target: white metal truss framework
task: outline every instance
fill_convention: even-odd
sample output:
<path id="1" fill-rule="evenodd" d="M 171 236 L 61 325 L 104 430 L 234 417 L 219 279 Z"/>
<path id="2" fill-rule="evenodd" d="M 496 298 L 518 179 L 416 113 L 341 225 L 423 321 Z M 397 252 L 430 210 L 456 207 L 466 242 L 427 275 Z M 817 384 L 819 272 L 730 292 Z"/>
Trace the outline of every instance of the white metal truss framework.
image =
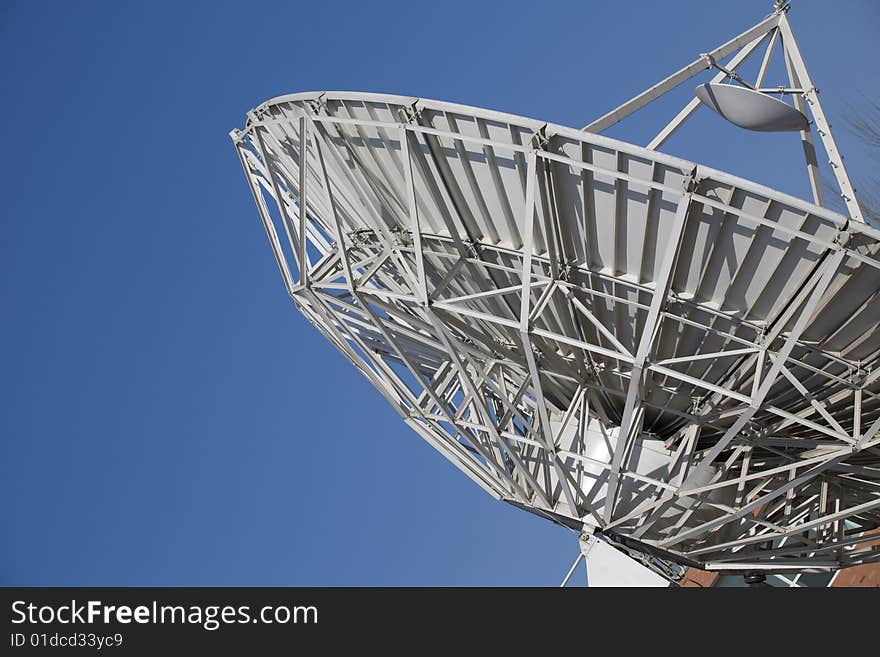
<path id="1" fill-rule="evenodd" d="M 635 97 L 587 125 L 584 130 L 599 133 L 648 105 L 678 86 L 708 69 L 719 70 L 711 81 L 717 83 L 727 80 L 734 80 L 745 87 L 768 94 L 791 95 L 794 108 L 811 117 L 850 216 L 857 221 L 865 221 L 842 156 L 819 98 L 819 90 L 814 84 L 791 28 L 787 14 L 791 2 L 778 2 L 776 11 L 748 30 L 708 53 L 701 54 L 696 60 Z M 806 167 L 814 202 L 822 206 L 826 206 L 812 131 L 800 131 L 800 137 L 802 142 Z M 700 106 L 700 100 L 694 97 L 646 146 L 650 149 L 658 149 L 693 116 Z M 789 86 L 766 87 L 766 77 L 772 59 L 778 47 L 787 71 Z M 766 43 L 766 46 L 756 81 L 752 85 L 738 73 L 738 69 Z M 726 66 L 719 61 L 735 53 Z"/>
<path id="2" fill-rule="evenodd" d="M 304 93 L 272 99 L 249 114 L 246 129 L 231 134 L 288 292 L 301 312 L 361 371 L 417 433 L 491 495 L 571 527 L 603 535 L 620 546 L 713 570 L 784 572 L 835 568 L 880 560 L 880 546 L 860 547 L 861 534 L 880 525 L 880 310 L 880 232 L 863 223 L 853 207 L 850 218 L 736 177 L 657 152 L 631 145 L 594 133 L 635 109 L 631 103 L 581 131 L 505 114 L 434 101 L 363 93 Z M 779 12 L 712 55 L 718 62 L 744 45 L 754 51 L 759 36 L 785 40 L 802 87 L 811 87 L 783 13 Z"/>

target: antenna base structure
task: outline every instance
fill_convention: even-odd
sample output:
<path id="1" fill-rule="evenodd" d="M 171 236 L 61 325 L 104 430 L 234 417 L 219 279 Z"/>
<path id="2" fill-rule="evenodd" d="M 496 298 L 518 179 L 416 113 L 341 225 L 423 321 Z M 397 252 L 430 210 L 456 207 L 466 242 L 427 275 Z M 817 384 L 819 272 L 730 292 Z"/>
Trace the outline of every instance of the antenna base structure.
<path id="1" fill-rule="evenodd" d="M 740 574 L 826 571 L 880 560 L 880 547 L 864 535 L 880 525 L 880 305 L 880 232 L 863 222 L 849 178 L 782 5 L 766 19 L 580 130 L 493 111 L 419 98 L 352 92 L 310 92 L 277 97 L 249 112 L 245 128 L 230 133 L 287 291 L 302 314 L 335 345 L 398 412 L 405 423 L 488 494 L 589 537 L 588 566 L 596 550 L 624 553 L 669 581 L 677 566 Z M 767 62 L 777 46 L 787 61 L 792 108 L 813 120 L 799 131 L 814 195 L 808 201 L 657 150 L 702 104 L 696 97 L 644 148 L 599 134 L 680 84 L 711 69 L 715 78 L 763 95 Z M 847 201 L 847 216 L 824 207 L 812 132 L 827 152 Z M 737 67 L 767 42 L 760 78 L 745 85 Z M 406 465 L 367 429 L 360 439 L 387 457 L 382 477 Z M 355 461 L 327 461 L 328 469 L 357 468 Z"/>

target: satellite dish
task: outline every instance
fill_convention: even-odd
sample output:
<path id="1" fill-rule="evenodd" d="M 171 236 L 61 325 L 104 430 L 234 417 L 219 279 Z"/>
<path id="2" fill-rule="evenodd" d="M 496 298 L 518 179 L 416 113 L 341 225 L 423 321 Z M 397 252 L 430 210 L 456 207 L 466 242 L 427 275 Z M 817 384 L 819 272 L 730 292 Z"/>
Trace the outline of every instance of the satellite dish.
<path id="1" fill-rule="evenodd" d="M 809 129 L 809 121 L 805 115 L 793 107 L 780 100 L 759 91 L 731 84 L 713 83 L 705 83 L 696 88 L 695 94 L 702 103 L 735 125 L 745 129 L 764 132 L 795 131 L 805 131 Z"/>
<path id="2" fill-rule="evenodd" d="M 682 564 L 731 573 L 823 571 L 880 560 L 880 547 L 865 547 L 863 535 L 880 525 L 880 232 L 863 223 L 857 203 L 847 201 L 849 217 L 823 207 L 819 189 L 811 202 L 655 149 L 699 107 L 696 98 L 645 148 L 597 134 L 729 55 L 734 69 L 772 35 L 768 52 L 780 41 L 793 63 L 791 86 L 801 85 L 844 196 L 855 196 L 808 74 L 782 8 L 757 25 L 582 129 L 447 102 L 360 92 L 311 92 L 275 97 L 249 112 L 245 128 L 230 133 L 287 290 L 300 310 L 376 387 L 413 430 L 493 497 L 603 540 L 673 580 Z M 749 105 L 765 118 L 736 120 L 769 129 L 787 116 L 768 97 L 713 87 L 724 113 Z M 403 466 L 389 456 L 388 471 Z M 805 168 L 814 181 L 814 161 Z"/>

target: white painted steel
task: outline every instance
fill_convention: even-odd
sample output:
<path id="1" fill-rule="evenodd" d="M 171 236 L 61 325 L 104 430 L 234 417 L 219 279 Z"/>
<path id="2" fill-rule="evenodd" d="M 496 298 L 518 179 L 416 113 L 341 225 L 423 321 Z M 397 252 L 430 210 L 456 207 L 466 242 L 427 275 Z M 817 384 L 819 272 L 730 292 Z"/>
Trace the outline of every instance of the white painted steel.
<path id="1" fill-rule="evenodd" d="M 723 172 L 589 132 L 502 113 L 436 101 L 379 94 L 322 91 L 277 97 L 249 112 L 246 128 L 231 134 L 289 293 L 302 313 L 338 347 L 398 411 L 410 427 L 490 494 L 558 522 L 658 557 L 718 570 L 831 568 L 880 560 L 880 549 L 853 551 L 851 538 L 880 523 L 880 377 L 876 376 L 880 346 L 880 232 L 860 221 Z M 750 30 L 738 42 L 754 48 L 761 31 Z"/>
<path id="2" fill-rule="evenodd" d="M 592 588 L 619 587 L 640 588 L 669 587 L 669 581 L 601 540 L 595 539 L 589 544 L 585 556 L 588 586 Z"/>

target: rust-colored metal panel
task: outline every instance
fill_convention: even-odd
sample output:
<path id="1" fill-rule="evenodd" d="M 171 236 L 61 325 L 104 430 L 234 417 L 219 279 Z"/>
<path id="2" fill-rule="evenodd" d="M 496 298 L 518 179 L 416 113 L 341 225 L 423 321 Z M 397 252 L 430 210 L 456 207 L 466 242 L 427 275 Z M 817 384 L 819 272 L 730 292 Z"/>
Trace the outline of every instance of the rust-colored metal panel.
<path id="1" fill-rule="evenodd" d="M 714 587 L 719 577 L 719 573 L 705 571 L 695 568 L 689 568 L 680 582 L 680 587 L 700 587 L 705 588 Z"/>
<path id="2" fill-rule="evenodd" d="M 880 587 L 880 564 L 867 564 L 842 570 L 837 576 L 832 584 L 833 587 Z"/>
<path id="3" fill-rule="evenodd" d="M 841 570 L 834 579 L 831 585 L 833 587 L 880 587 L 880 563 L 874 563 L 857 566 Z M 871 534 L 879 537 L 859 545 L 859 547 L 868 547 L 874 545 L 880 545 L 880 530 L 874 530 Z"/>

